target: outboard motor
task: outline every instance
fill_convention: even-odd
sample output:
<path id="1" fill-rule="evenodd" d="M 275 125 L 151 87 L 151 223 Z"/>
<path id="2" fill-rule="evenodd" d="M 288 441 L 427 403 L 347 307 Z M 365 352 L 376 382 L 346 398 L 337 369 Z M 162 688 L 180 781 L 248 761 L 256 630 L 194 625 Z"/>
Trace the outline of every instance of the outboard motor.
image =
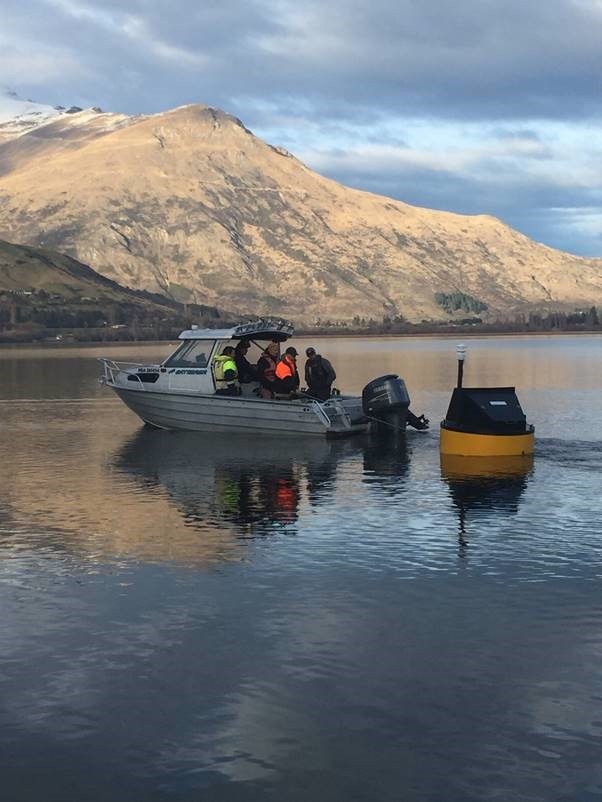
<path id="1" fill-rule="evenodd" d="M 382 432 L 388 430 L 390 433 L 391 428 L 405 430 L 406 423 L 421 429 L 428 428 L 428 421 L 422 416 L 418 417 L 409 411 L 410 399 L 404 381 L 395 374 L 389 374 L 375 379 L 368 383 L 362 391 L 362 405 L 364 414 L 377 422 L 377 431 Z"/>

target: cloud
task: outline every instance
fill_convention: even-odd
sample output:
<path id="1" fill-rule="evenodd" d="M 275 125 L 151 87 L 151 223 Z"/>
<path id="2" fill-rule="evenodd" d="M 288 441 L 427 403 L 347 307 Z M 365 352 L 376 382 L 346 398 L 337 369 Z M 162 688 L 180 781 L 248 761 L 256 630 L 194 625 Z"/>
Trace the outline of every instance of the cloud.
<path id="1" fill-rule="evenodd" d="M 163 101 L 152 90 L 165 81 L 177 93 L 177 77 L 188 95 L 194 86 L 227 106 L 230 98 L 269 99 L 282 103 L 299 95 L 306 99 L 320 116 L 349 116 L 353 108 L 398 114 L 477 119 L 563 118 L 600 115 L 602 105 L 599 89 L 600 56 L 599 33 L 602 15 L 599 4 L 561 0 L 551 4 L 525 4 L 518 0 L 501 3 L 465 0 L 452 4 L 439 0 L 418 4 L 410 0 L 334 0 L 330 4 L 309 0 L 301 4 L 288 0 L 235 0 L 205 3 L 195 8 L 186 2 L 123 0 L 31 0 L 26 10 L 14 0 L 5 0 L 7 27 L 13 40 L 53 42 L 77 56 L 82 63 L 103 64 L 109 80 L 123 70 L 146 65 L 148 80 L 133 111 L 158 110 Z M 166 61 L 171 62 L 172 75 L 160 76 Z"/>
<path id="2" fill-rule="evenodd" d="M 90 6 L 70 0 L 46 0 L 49 4 L 77 22 L 89 23 L 94 27 L 101 28 L 108 33 L 137 47 L 141 53 L 145 53 L 167 62 L 171 61 L 179 65 L 186 64 L 196 66 L 203 66 L 206 61 L 202 53 L 197 52 L 193 49 L 164 41 L 159 34 L 153 31 L 145 18 L 139 14 L 124 12 L 119 8 L 110 10 Z"/>
<path id="3" fill-rule="evenodd" d="M 385 100 L 391 111 L 479 119 L 505 119 L 522 116 L 556 118 L 569 114 L 600 114 L 602 101 L 598 93 L 600 64 L 599 32 L 601 19 L 600 6 L 563 0 L 550 4 L 526 4 L 518 0 L 507 0 L 503 4 L 470 0 L 456 3 L 377 0 L 371 2 L 305 3 L 300 11 L 295 3 L 284 1 L 272 4 L 281 25 L 277 30 L 261 37 L 258 42 L 266 57 L 279 62 L 280 74 L 304 72 L 308 86 L 318 79 L 312 91 L 317 100 L 327 91 L 346 98 L 350 103 L 380 107 Z"/>
<path id="4" fill-rule="evenodd" d="M 442 123 L 427 136 L 422 122 L 399 122 L 399 135 L 397 143 L 390 125 L 380 143 L 372 130 L 367 135 L 358 127 L 354 141 L 340 128 L 336 144 L 325 148 L 313 131 L 304 135 L 311 145 L 305 150 L 298 139 L 284 143 L 314 169 L 347 185 L 390 196 L 419 206 L 457 211 L 468 214 L 491 213 L 531 237 L 569 251 L 595 255 L 600 253 L 602 222 L 602 192 L 599 167 L 602 155 L 593 126 L 577 129 L 565 124 L 539 124 L 530 129 L 496 125 Z"/>
<path id="5" fill-rule="evenodd" d="M 80 80 L 85 80 L 89 78 L 84 67 L 69 53 L 62 49 L 49 46 L 40 46 L 36 43 L 24 40 L 15 45 L 9 37 L 0 33 L 0 48 L 2 52 L 2 71 L 0 75 L 0 84 L 7 86 L 20 86 L 26 83 L 28 87 L 34 88 L 38 90 L 48 86 L 49 81 L 61 79 L 64 74 L 69 73 L 79 76 Z"/>

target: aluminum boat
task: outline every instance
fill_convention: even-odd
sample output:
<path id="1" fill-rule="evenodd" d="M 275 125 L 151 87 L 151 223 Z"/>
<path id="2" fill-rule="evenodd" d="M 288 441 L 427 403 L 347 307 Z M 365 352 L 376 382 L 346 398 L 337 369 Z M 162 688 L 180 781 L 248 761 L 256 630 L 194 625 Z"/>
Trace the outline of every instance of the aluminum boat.
<path id="1" fill-rule="evenodd" d="M 260 398 L 258 382 L 241 383 L 239 396 L 217 394 L 213 360 L 225 347 L 243 339 L 254 344 L 260 353 L 269 342 L 283 343 L 295 334 L 293 324 L 283 319 L 264 318 L 225 329 L 204 329 L 194 326 L 178 335 L 180 342 L 175 351 L 159 364 L 125 363 L 102 357 L 103 371 L 100 382 L 111 388 L 144 423 L 159 429 L 213 431 L 233 431 L 328 436 L 342 436 L 365 432 L 378 424 L 404 430 L 409 418 L 417 428 L 426 428 L 427 422 L 409 412 L 409 398 L 403 380 L 396 376 L 379 377 L 367 385 L 362 396 L 334 395 L 326 401 L 319 401 L 302 392 L 272 399 Z"/>

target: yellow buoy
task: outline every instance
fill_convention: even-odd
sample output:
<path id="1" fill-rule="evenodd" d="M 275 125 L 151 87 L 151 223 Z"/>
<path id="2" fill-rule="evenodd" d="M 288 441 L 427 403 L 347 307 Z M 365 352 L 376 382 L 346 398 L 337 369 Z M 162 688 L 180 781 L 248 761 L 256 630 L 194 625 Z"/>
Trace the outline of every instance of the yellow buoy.
<path id="1" fill-rule="evenodd" d="M 500 457 L 530 455 L 534 453 L 534 432 L 532 426 L 530 431 L 520 434 L 485 434 L 454 430 L 446 427 L 445 422 L 442 421 L 440 435 L 440 448 L 441 454 L 456 455 L 471 457 Z"/>
<path id="2" fill-rule="evenodd" d="M 453 393 L 445 420 L 441 422 L 440 439 L 440 454 L 456 455 L 470 457 L 508 457 L 534 454 L 534 427 L 527 422 L 513 387 L 466 388 L 462 386 L 465 346 L 461 344 L 457 346 L 458 362 L 458 383 Z"/>

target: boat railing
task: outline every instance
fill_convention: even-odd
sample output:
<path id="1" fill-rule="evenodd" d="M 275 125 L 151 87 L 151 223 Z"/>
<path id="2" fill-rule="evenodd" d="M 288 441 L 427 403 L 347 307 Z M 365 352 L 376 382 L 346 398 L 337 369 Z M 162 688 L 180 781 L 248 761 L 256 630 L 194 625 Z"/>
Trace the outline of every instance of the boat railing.
<path id="1" fill-rule="evenodd" d="M 330 401 L 336 411 L 338 416 L 343 424 L 347 429 L 351 428 L 351 422 L 350 418 L 341 402 L 337 397 L 332 397 Z"/>
<path id="2" fill-rule="evenodd" d="M 330 429 L 332 424 L 330 418 L 326 412 L 322 404 L 320 404 L 317 400 L 313 400 L 311 406 L 312 410 L 325 426 L 325 427 Z"/>
<path id="3" fill-rule="evenodd" d="M 116 377 L 119 372 L 126 371 L 131 368 L 145 367 L 145 363 L 123 362 L 118 362 L 108 358 L 102 357 L 97 360 L 103 364 L 103 375 L 100 380 L 103 384 L 112 385 L 116 383 Z M 136 373 L 132 373 L 139 381 L 143 389 L 146 389 L 144 384 Z"/>

